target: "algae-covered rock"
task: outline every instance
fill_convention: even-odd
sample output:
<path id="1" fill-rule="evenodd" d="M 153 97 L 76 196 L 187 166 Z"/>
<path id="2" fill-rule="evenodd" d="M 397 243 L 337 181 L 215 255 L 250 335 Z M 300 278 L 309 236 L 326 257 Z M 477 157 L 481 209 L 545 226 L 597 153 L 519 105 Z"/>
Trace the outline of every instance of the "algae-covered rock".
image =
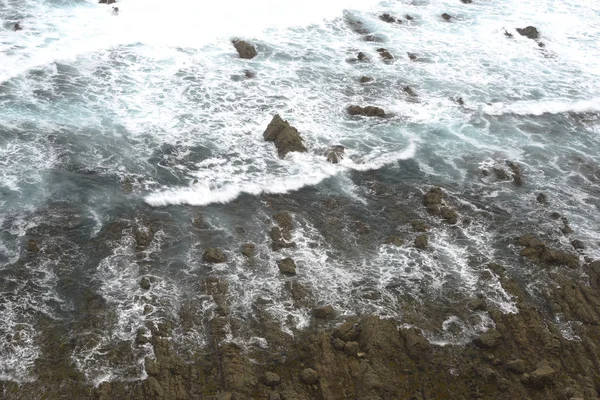
<path id="1" fill-rule="evenodd" d="M 422 250 L 427 249 L 428 245 L 428 235 L 423 234 L 416 237 L 414 241 L 414 247 Z"/>
<path id="2" fill-rule="evenodd" d="M 274 142 L 280 158 L 284 158 L 289 152 L 306 152 L 307 150 L 299 133 L 296 128 L 292 127 L 288 122 L 284 120 L 277 114 L 273 118 L 263 134 L 264 140 Z"/>
<path id="3" fill-rule="evenodd" d="M 226 260 L 224 253 L 220 249 L 216 248 L 209 248 L 204 251 L 204 252 L 202 256 L 202 260 L 205 262 L 214 263 L 224 263 Z"/>
<path id="4" fill-rule="evenodd" d="M 529 374 L 529 378 L 528 383 L 533 387 L 538 388 L 542 388 L 549 385 L 553 384 L 556 372 L 550 365 L 546 360 L 544 360 L 537 364 L 537 368 Z"/>
<path id="5" fill-rule="evenodd" d="M 288 258 L 283 259 L 276 262 L 281 273 L 285 275 L 296 275 L 296 265 L 293 259 L 288 257 Z"/>
<path id="6" fill-rule="evenodd" d="M 520 255 L 527 258 L 536 263 L 544 265 L 565 265 L 571 268 L 575 268 L 580 265 L 579 258 L 575 255 L 567 252 L 554 249 L 549 247 L 540 240 L 528 234 L 527 234 L 517 238 L 517 244 L 525 248 L 520 251 Z"/>
<path id="7" fill-rule="evenodd" d="M 363 107 L 356 105 L 352 105 L 347 108 L 348 114 L 355 116 L 357 115 L 369 117 L 383 117 L 386 115 L 385 111 L 381 108 L 374 106 L 369 106 Z"/>

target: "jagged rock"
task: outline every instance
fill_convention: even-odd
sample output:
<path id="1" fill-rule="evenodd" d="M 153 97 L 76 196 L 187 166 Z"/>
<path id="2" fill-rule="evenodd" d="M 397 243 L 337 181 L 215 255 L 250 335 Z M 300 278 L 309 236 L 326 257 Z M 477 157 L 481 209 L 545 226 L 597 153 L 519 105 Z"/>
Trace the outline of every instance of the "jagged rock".
<path id="1" fill-rule="evenodd" d="M 357 60 L 361 61 L 365 61 L 369 59 L 368 58 L 363 52 L 359 52 L 357 55 Z"/>
<path id="2" fill-rule="evenodd" d="M 372 82 L 374 79 L 371 77 L 366 76 L 362 76 L 360 79 L 361 84 L 362 83 L 365 83 Z"/>
<path id="3" fill-rule="evenodd" d="M 278 385 L 281 383 L 281 379 L 279 375 L 275 373 L 271 372 L 266 372 L 264 376 L 263 377 L 263 382 L 266 386 L 273 387 Z"/>
<path id="4" fill-rule="evenodd" d="M 385 111 L 379 107 L 373 106 L 369 106 L 363 107 L 355 105 L 352 105 L 347 108 L 347 112 L 351 115 L 358 115 L 370 117 L 385 117 Z"/>
<path id="5" fill-rule="evenodd" d="M 313 309 L 313 315 L 315 318 L 322 319 L 332 319 L 334 316 L 335 312 L 334 308 L 330 305 L 327 305 L 319 307 Z"/>
<path id="6" fill-rule="evenodd" d="M 242 248 L 241 252 L 244 256 L 249 258 L 253 257 L 256 253 L 256 249 L 254 244 L 252 243 L 247 243 L 242 246 Z"/>
<path id="7" fill-rule="evenodd" d="M 312 385 L 316 384 L 318 382 L 319 378 L 318 372 L 310 368 L 306 368 L 301 372 L 300 377 L 301 379 L 305 384 Z"/>
<path id="8" fill-rule="evenodd" d="M 539 193 L 536 198 L 537 202 L 544 205 L 548 203 L 547 196 L 543 193 Z"/>
<path id="9" fill-rule="evenodd" d="M 393 55 L 386 49 L 384 48 L 380 48 L 376 50 L 384 60 L 390 60 L 394 59 Z"/>
<path id="10" fill-rule="evenodd" d="M 529 374 L 529 378 L 528 382 L 532 387 L 537 388 L 542 388 L 549 385 L 553 384 L 554 378 L 556 372 L 549 364 L 545 359 L 536 365 L 537 369 Z"/>
<path id="11" fill-rule="evenodd" d="M 327 151 L 325 155 L 327 159 L 327 161 L 333 164 L 337 164 L 340 160 L 344 158 L 345 147 L 341 145 L 336 145 Z"/>
<path id="12" fill-rule="evenodd" d="M 423 249 L 421 250 L 427 249 L 428 245 L 428 236 L 424 234 L 416 237 L 414 241 L 414 247 L 418 249 Z"/>
<path id="13" fill-rule="evenodd" d="M 344 350 L 345 353 L 350 356 L 356 356 L 359 352 L 359 343 L 354 341 L 350 341 L 345 343 Z"/>
<path id="14" fill-rule="evenodd" d="M 286 121 L 284 120 L 278 115 L 275 115 L 265 131 L 263 135 L 264 140 L 274 142 L 280 158 L 284 158 L 287 153 L 292 152 L 306 152 L 307 150 L 299 133 L 299 132 Z"/>
<path id="15" fill-rule="evenodd" d="M 407 95 L 412 97 L 416 97 L 417 95 L 414 91 L 410 86 L 405 86 L 403 89 L 403 90 Z"/>
<path id="16" fill-rule="evenodd" d="M 529 259 L 539 264 L 560 265 L 565 265 L 571 268 L 575 268 L 579 266 L 579 258 L 575 255 L 565 252 L 550 248 L 541 241 L 530 235 L 525 235 L 517 238 L 517 244 L 526 248 L 521 250 L 520 255 Z"/>
<path id="17" fill-rule="evenodd" d="M 475 311 L 485 311 L 486 309 L 486 305 L 485 300 L 481 299 L 475 299 L 470 302 L 469 303 L 469 309 Z"/>
<path id="18" fill-rule="evenodd" d="M 239 40 L 235 39 L 232 42 L 240 57 L 244 59 L 251 59 L 255 57 L 257 53 L 255 46 L 250 43 L 243 40 Z"/>
<path id="19" fill-rule="evenodd" d="M 571 241 L 571 245 L 574 246 L 572 247 L 578 250 L 584 250 L 585 248 L 585 244 L 580 240 L 576 240 L 578 239 Z"/>
<path id="20" fill-rule="evenodd" d="M 334 338 L 332 342 L 334 348 L 341 351 L 344 349 L 345 345 L 345 343 L 342 339 L 338 338 Z"/>
<path id="21" fill-rule="evenodd" d="M 149 277 L 142 277 L 141 281 L 140 282 L 140 287 L 145 290 L 149 290 L 151 287 L 151 281 Z"/>
<path id="22" fill-rule="evenodd" d="M 504 33 L 505 36 L 509 38 L 512 38 L 513 36 L 513 34 L 508 32 L 509 31 L 505 30 Z"/>
<path id="23" fill-rule="evenodd" d="M 404 241 L 400 238 L 396 236 L 389 236 L 386 240 L 386 244 L 390 244 L 395 246 L 400 247 L 403 245 Z"/>
<path id="24" fill-rule="evenodd" d="M 221 250 L 217 248 L 209 248 L 204 251 L 204 252 L 202 256 L 202 260 L 205 262 L 214 263 L 224 263 L 226 260 L 225 256 Z"/>
<path id="25" fill-rule="evenodd" d="M 447 21 L 450 21 L 451 17 L 452 18 L 449 14 L 445 13 L 443 13 L 442 16 L 443 19 Z"/>
<path id="26" fill-rule="evenodd" d="M 293 259 L 292 259 L 288 257 L 288 258 L 283 259 L 276 262 L 281 273 L 285 275 L 296 275 L 296 265 Z"/>
<path id="27" fill-rule="evenodd" d="M 502 335 L 497 329 L 491 329 L 486 332 L 478 337 L 474 339 L 474 343 L 479 347 L 484 348 L 494 348 L 500 345 L 502 337 Z"/>
<path id="28" fill-rule="evenodd" d="M 521 359 L 516 359 L 506 363 L 505 368 L 509 371 L 516 374 L 522 374 L 526 372 L 527 372 L 527 366 L 525 360 Z"/>
<path id="29" fill-rule="evenodd" d="M 385 13 L 379 16 L 380 21 L 381 20 L 388 23 L 394 23 L 398 22 L 402 23 L 394 17 L 389 14 Z"/>
<path id="30" fill-rule="evenodd" d="M 519 34 L 527 37 L 534 40 L 539 38 L 539 34 L 538 30 L 534 27 L 533 26 L 529 26 L 525 28 L 518 28 L 516 29 Z"/>
<path id="31" fill-rule="evenodd" d="M 28 252 L 34 253 L 39 252 L 40 249 L 36 241 L 31 239 L 31 240 L 28 241 L 26 247 Z"/>

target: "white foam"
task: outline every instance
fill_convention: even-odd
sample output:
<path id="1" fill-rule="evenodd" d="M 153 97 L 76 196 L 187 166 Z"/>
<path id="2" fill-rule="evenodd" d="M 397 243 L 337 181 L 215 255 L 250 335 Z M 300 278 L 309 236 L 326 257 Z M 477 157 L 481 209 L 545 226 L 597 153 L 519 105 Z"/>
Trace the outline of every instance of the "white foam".
<path id="1" fill-rule="evenodd" d="M 577 113 L 590 112 L 600 112 L 600 98 L 595 98 L 590 100 L 583 100 L 575 101 L 568 99 L 561 99 L 537 101 L 520 101 L 510 104 L 498 102 L 486 107 L 485 112 L 492 115 L 500 115 L 510 113 L 521 115 L 534 115 L 539 116 L 547 113 L 552 114 L 557 114 L 571 112 Z"/>

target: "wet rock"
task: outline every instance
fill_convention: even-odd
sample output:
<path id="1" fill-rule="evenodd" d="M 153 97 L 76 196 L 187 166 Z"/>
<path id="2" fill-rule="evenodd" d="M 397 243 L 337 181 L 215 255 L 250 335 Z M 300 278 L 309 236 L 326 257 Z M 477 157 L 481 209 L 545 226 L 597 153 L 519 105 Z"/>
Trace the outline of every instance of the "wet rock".
<path id="1" fill-rule="evenodd" d="M 486 309 L 486 305 L 485 300 L 481 299 L 475 299 L 470 302 L 469 303 L 469 309 L 473 311 L 485 311 Z"/>
<path id="2" fill-rule="evenodd" d="M 31 253 L 36 253 L 40 251 L 40 249 L 36 241 L 32 239 L 28 241 L 26 247 L 27 251 Z"/>
<path id="3" fill-rule="evenodd" d="M 266 386 L 273 387 L 278 385 L 281 383 L 281 379 L 279 375 L 275 373 L 271 372 L 266 372 L 264 376 L 263 377 L 263 382 Z"/>
<path id="4" fill-rule="evenodd" d="M 256 77 L 256 72 L 249 70 L 245 70 L 244 73 L 245 77 L 251 79 Z"/>
<path id="5" fill-rule="evenodd" d="M 357 60 L 360 61 L 364 61 L 368 60 L 368 58 L 363 52 L 359 52 L 357 55 Z"/>
<path id="6" fill-rule="evenodd" d="M 371 77 L 367 76 L 363 76 L 360 78 L 360 82 L 363 83 L 373 82 L 371 81 L 375 80 Z"/>
<path id="7" fill-rule="evenodd" d="M 450 21 L 452 17 L 448 14 L 447 13 L 443 13 L 442 16 L 443 19 L 447 21 Z"/>
<path id="8" fill-rule="evenodd" d="M 335 312 L 334 308 L 330 305 L 327 305 L 319 307 L 313 309 L 313 315 L 315 318 L 322 319 L 332 319 L 334 316 Z"/>
<path id="9" fill-rule="evenodd" d="M 410 356 L 414 358 L 419 357 L 427 353 L 431 350 L 431 346 L 427 339 L 423 336 L 421 331 L 413 327 L 411 327 L 404 332 L 405 343 Z"/>
<path id="10" fill-rule="evenodd" d="M 376 50 L 384 60 L 392 60 L 394 59 L 393 55 L 386 49 L 384 48 L 380 48 Z"/>
<path id="11" fill-rule="evenodd" d="M 513 36 L 513 34 L 508 32 L 509 31 L 505 30 L 504 33 L 505 36 L 509 38 L 512 38 Z"/>
<path id="12" fill-rule="evenodd" d="M 412 53 L 407 53 L 407 54 L 409 58 L 409 59 L 413 61 L 418 59 L 418 56 L 416 54 Z"/>
<path id="13" fill-rule="evenodd" d="M 441 207 L 440 210 L 442 219 L 446 221 L 449 224 L 456 224 L 458 220 L 458 213 L 454 210 L 448 207 Z"/>
<path id="14" fill-rule="evenodd" d="M 241 251 L 242 255 L 243 255 L 248 258 L 254 257 L 256 253 L 256 249 L 255 244 L 251 243 L 248 243 L 243 245 Z"/>
<path id="15" fill-rule="evenodd" d="M 516 186 L 522 186 L 523 184 L 523 180 L 522 171 L 520 167 L 517 163 L 511 161 L 507 161 L 506 163 L 512 172 L 513 177 L 513 181 Z"/>
<path id="16" fill-rule="evenodd" d="M 205 262 L 214 263 L 224 263 L 226 260 L 224 253 L 219 249 L 217 248 L 209 248 L 204 251 L 204 252 L 202 256 L 202 260 Z"/>
<path id="17" fill-rule="evenodd" d="M 291 231 L 293 228 L 293 219 L 291 215 L 287 212 L 280 212 L 282 213 L 275 214 L 273 217 L 274 219 L 281 228 L 286 231 Z"/>
<path id="18" fill-rule="evenodd" d="M 427 209 L 431 214 L 439 214 L 439 207 L 443 204 L 444 194 L 440 187 L 434 187 L 429 190 L 423 197 L 423 203 Z"/>
<path id="19" fill-rule="evenodd" d="M 269 235 L 272 241 L 272 248 L 274 251 L 278 251 L 284 248 L 292 248 L 296 247 L 296 243 L 288 241 L 288 238 L 290 238 L 289 232 L 283 230 L 278 227 L 272 227 L 269 233 Z"/>
<path id="20" fill-rule="evenodd" d="M 363 39 L 368 42 L 384 42 L 384 39 L 376 35 L 372 34 L 368 35 L 366 35 Z"/>
<path id="21" fill-rule="evenodd" d="M 572 242 L 571 243 L 572 247 L 578 250 L 584 250 L 585 248 L 585 244 L 580 240 L 576 240 L 578 239 L 570 241 Z"/>
<path id="22" fill-rule="evenodd" d="M 410 86 L 405 86 L 403 89 L 403 90 L 407 95 L 412 97 L 416 97 L 417 95 L 414 91 Z"/>
<path id="23" fill-rule="evenodd" d="M 541 42 L 538 42 L 538 47 L 543 48 L 545 47 L 545 43 Z"/>
<path id="24" fill-rule="evenodd" d="M 369 106 L 363 107 L 355 105 L 352 105 L 347 108 L 347 112 L 351 115 L 358 115 L 370 117 L 385 117 L 385 111 L 379 107 L 373 106 Z"/>
<path id="25" fill-rule="evenodd" d="M 510 178 L 510 177 L 507 172 L 507 171 L 502 168 L 501 168 L 495 167 L 497 168 L 493 168 L 493 170 L 497 179 L 502 180 L 509 180 Z"/>
<path id="26" fill-rule="evenodd" d="M 345 147 L 341 145 L 337 145 L 326 151 L 325 155 L 327 159 L 327 161 L 333 164 L 337 164 L 340 160 L 344 158 L 345 148 Z"/>
<path id="27" fill-rule="evenodd" d="M 411 16 L 407 14 L 405 17 L 408 21 L 411 21 L 415 19 Z"/>
<path id="28" fill-rule="evenodd" d="M 464 4 L 471 4 L 472 2 L 472 0 L 462 0 L 460 1 Z"/>
<path id="29" fill-rule="evenodd" d="M 239 55 L 243 59 L 253 59 L 257 54 L 256 47 L 252 44 L 243 40 L 234 39 L 232 42 Z"/>
<path id="30" fill-rule="evenodd" d="M 334 338 L 338 338 L 346 342 L 350 341 L 354 341 L 358 338 L 359 334 L 357 330 L 357 324 L 352 320 L 348 320 L 334 330 L 333 334 Z"/>
<path id="31" fill-rule="evenodd" d="M 395 246 L 400 247 L 403 245 L 404 241 L 400 238 L 396 236 L 389 236 L 386 240 L 386 244 L 390 244 Z"/>
<path id="32" fill-rule="evenodd" d="M 343 350 L 345 346 L 345 342 L 342 340 L 338 338 L 334 338 L 332 342 L 334 348 L 341 351 Z"/>
<path id="33" fill-rule="evenodd" d="M 536 365 L 536 370 L 530 373 L 528 382 L 532 387 L 537 388 L 542 388 L 553 384 L 556 372 L 549 364 L 545 359 Z"/>
<path id="34" fill-rule="evenodd" d="M 426 232 L 430 229 L 429 228 L 425 222 L 421 220 L 413 220 L 412 222 L 411 220 L 411 225 L 412 229 L 416 232 Z"/>
<path id="35" fill-rule="evenodd" d="M 345 343 L 344 350 L 345 353 L 350 356 L 357 356 L 359 352 L 359 343 L 354 341 L 350 341 Z"/>
<path id="36" fill-rule="evenodd" d="M 519 34 L 527 37 L 534 40 L 539 38 L 539 34 L 538 30 L 534 27 L 533 26 L 529 26 L 525 28 L 518 28 L 516 29 Z"/>
<path id="37" fill-rule="evenodd" d="M 98 3 L 99 4 L 112 4 L 116 3 L 116 0 L 99 0 Z"/>
<path id="38" fill-rule="evenodd" d="M 146 304 L 145 306 L 144 304 L 143 314 L 146 315 L 150 314 L 153 310 L 153 307 L 150 305 Z"/>
<path id="39" fill-rule="evenodd" d="M 573 233 L 573 231 L 569 224 L 569 222 L 567 218 L 565 217 L 561 217 L 561 219 L 563 223 L 563 227 L 560 228 L 561 232 L 566 235 Z"/>
<path id="40" fill-rule="evenodd" d="M 459 106 L 464 106 L 465 103 L 463 99 L 461 98 L 463 97 L 458 97 L 460 98 L 456 99 L 457 104 L 461 105 Z"/>
<path id="41" fill-rule="evenodd" d="M 281 273 L 285 275 L 296 275 L 296 265 L 293 259 L 292 259 L 288 257 L 288 258 L 283 259 L 276 262 Z"/>
<path id="42" fill-rule="evenodd" d="M 151 287 L 151 281 L 149 277 L 143 277 L 140 282 L 140 287 L 145 290 L 149 290 Z"/>
<path id="43" fill-rule="evenodd" d="M 307 150 L 303 143 L 303 141 L 298 131 L 287 122 L 282 119 L 279 115 L 275 115 L 265 131 L 263 135 L 264 140 L 274 142 L 280 158 L 284 158 L 287 153 L 292 152 L 306 152 Z"/>
<path id="44" fill-rule="evenodd" d="M 550 248 L 541 241 L 530 235 L 525 235 L 517 238 L 517 244 L 526 248 L 520 250 L 520 255 L 529 259 L 534 262 L 539 264 L 556 265 L 565 265 L 571 268 L 575 268 L 579 266 L 579 259 L 576 255 Z"/>
<path id="45" fill-rule="evenodd" d="M 146 329 L 142 328 L 141 328 L 139 329 L 138 329 L 135 341 L 137 345 L 142 345 L 150 342 L 150 338 L 147 336 L 147 332 Z"/>
<path id="46" fill-rule="evenodd" d="M 379 16 L 380 21 L 381 20 L 388 23 L 398 23 L 396 22 L 402 23 L 394 17 L 389 14 L 385 13 Z"/>
<path id="47" fill-rule="evenodd" d="M 491 329 L 486 332 L 478 337 L 474 339 L 474 343 L 479 347 L 484 348 L 494 348 L 499 346 L 501 342 L 502 338 L 502 334 L 498 330 L 494 329 Z"/>
<path id="48" fill-rule="evenodd" d="M 23 29 L 21 25 L 20 26 L 20 22 L 16 22 L 18 23 L 15 23 L 13 27 L 13 31 L 19 31 Z"/>
<path id="49" fill-rule="evenodd" d="M 541 204 L 545 205 L 548 203 L 547 196 L 543 193 L 539 193 L 536 198 L 537 202 Z"/>
<path id="50" fill-rule="evenodd" d="M 306 384 L 310 385 L 314 385 L 318 382 L 319 378 L 318 372 L 310 368 L 306 368 L 301 372 L 300 376 L 301 380 Z"/>
<path id="51" fill-rule="evenodd" d="M 356 232 L 362 235 L 367 234 L 371 231 L 370 230 L 367 224 L 366 224 L 362 221 L 357 221 L 356 220 L 355 225 Z"/>
<path id="52" fill-rule="evenodd" d="M 418 249 L 423 249 L 421 250 L 427 249 L 428 245 L 428 236 L 424 234 L 416 237 L 414 241 L 414 247 Z"/>
<path id="53" fill-rule="evenodd" d="M 527 366 L 525 360 L 521 359 L 517 359 L 510 361 L 505 364 L 505 367 L 507 371 L 517 374 L 522 374 L 526 372 L 527 372 Z"/>

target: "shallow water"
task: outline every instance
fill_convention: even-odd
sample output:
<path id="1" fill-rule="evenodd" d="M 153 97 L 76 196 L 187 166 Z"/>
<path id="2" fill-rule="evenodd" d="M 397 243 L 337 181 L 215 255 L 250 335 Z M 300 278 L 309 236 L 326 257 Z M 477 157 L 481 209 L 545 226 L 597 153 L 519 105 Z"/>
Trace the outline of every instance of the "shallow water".
<path id="1" fill-rule="evenodd" d="M 0 311 L 0 378 L 21 381 L 36 379 L 36 361 L 44 357 L 44 329 L 40 321 L 51 320 L 73 339 L 71 359 L 90 381 L 144 378 L 142 358 L 153 353 L 150 345 L 134 346 L 136 332 L 147 323 L 174 322 L 173 338 L 183 351 L 206 342 L 206 323 L 214 313 L 215 303 L 199 294 L 200 278 L 219 275 L 229 282 L 232 313 L 249 325 L 258 299 L 288 333 L 309 326 L 311 307 L 295 305 L 275 262 L 289 255 L 299 264 L 296 280 L 309 290 L 313 304 L 333 304 L 341 314 L 373 313 L 420 325 L 435 344 L 461 344 L 492 325 L 486 314 L 465 311 L 464 303 L 481 294 L 503 312 L 516 312 L 515 304 L 486 263 L 498 262 L 526 282 L 533 296 L 544 288 L 551 278 L 515 258 L 514 236 L 526 229 L 567 247 L 573 238 L 586 242 L 585 256 L 599 258 L 598 227 L 600 100 L 600 5 L 590 1 L 523 1 L 427 2 L 331 1 L 284 5 L 274 1 L 228 1 L 210 7 L 186 0 L 168 3 L 136 0 L 119 1 L 119 15 L 91 1 L 0 1 Z M 279 159 L 272 143 L 263 141 L 262 132 L 276 112 L 299 130 L 309 151 Z M 431 185 L 441 185 L 450 195 L 450 203 L 472 223 L 451 227 L 426 214 L 420 197 Z M 273 252 L 267 235 L 273 213 L 290 210 L 294 218 L 296 248 Z M 411 248 L 411 219 L 425 220 L 432 228 L 428 253 Z M 482 171 L 506 167 L 507 159 L 521 165 L 525 182 L 522 188 Z M 349 104 L 377 105 L 392 115 L 384 119 L 351 118 L 344 111 Z M 259 55 L 253 60 L 240 60 L 230 42 L 235 36 L 255 42 Z M 221 246 L 229 257 L 226 264 L 208 265 L 200 260 L 204 247 Z M 337 143 L 347 147 L 347 157 L 337 166 L 327 163 L 324 152 Z M 532 24 L 539 29 L 544 48 L 513 30 Z M 553 210 L 568 218 L 574 233 L 568 237 L 559 233 L 560 223 L 547 218 Z M 257 259 L 250 262 L 238 253 L 241 244 L 257 242 Z M 383 11 L 399 17 L 410 14 L 415 20 L 392 25 L 377 19 Z M 257 332 L 249 331 L 230 338 L 250 346 L 262 342 Z M 109 352 L 122 343 L 131 348 L 132 358 L 115 361 Z M 381 42 L 370 42 L 352 29 L 358 22 Z M 400 247 L 383 244 L 388 235 L 400 235 L 406 242 Z M 386 47 L 396 59 L 384 63 L 375 50 Z M 92 324 L 90 306 L 101 304 L 102 314 Z M 153 277 L 151 290 L 140 288 L 141 276 Z M 543 208 L 534 199 L 542 191 L 551 203 Z M 40 252 L 27 252 L 28 239 L 36 239 Z M 357 220 L 369 226 L 369 233 L 356 234 Z M 369 62 L 353 62 L 359 50 L 368 55 Z M 410 98 L 402 89 L 409 84 L 418 96 Z M 359 84 L 362 75 L 374 77 L 373 83 Z M 24 29 L 16 33 L 10 29 L 18 19 Z M 443 11 L 454 16 L 450 23 L 440 18 Z M 182 312 L 194 309 L 185 324 Z"/>

